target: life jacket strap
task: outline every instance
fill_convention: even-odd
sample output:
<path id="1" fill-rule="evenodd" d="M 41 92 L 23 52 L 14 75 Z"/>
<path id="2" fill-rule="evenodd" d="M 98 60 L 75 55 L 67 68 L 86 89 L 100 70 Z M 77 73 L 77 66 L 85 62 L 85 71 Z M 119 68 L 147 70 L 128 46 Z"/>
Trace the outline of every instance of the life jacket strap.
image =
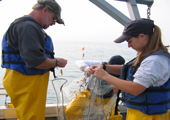
<path id="1" fill-rule="evenodd" d="M 113 115 L 118 115 L 118 110 L 119 112 L 118 105 L 119 107 L 119 102 L 121 99 L 119 96 L 119 95 L 121 92 L 121 90 L 119 88 L 117 95 L 116 103 L 115 108 L 115 114 Z"/>
<path id="2" fill-rule="evenodd" d="M 156 103 L 139 103 L 135 102 L 127 101 L 121 98 L 120 97 L 121 101 L 122 101 L 128 104 L 138 106 L 143 106 L 156 105 L 162 105 L 170 103 L 170 99 L 162 102 Z"/>
<path id="3" fill-rule="evenodd" d="M 170 92 L 170 88 L 168 89 L 147 89 L 143 92 Z"/>

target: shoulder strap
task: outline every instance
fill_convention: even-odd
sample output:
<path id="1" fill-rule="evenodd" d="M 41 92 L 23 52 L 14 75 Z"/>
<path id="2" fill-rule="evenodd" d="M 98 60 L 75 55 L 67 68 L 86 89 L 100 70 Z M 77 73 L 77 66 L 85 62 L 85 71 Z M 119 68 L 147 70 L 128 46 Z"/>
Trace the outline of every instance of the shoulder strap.
<path id="1" fill-rule="evenodd" d="M 126 76 L 128 68 L 133 65 L 136 59 L 135 57 L 134 59 L 133 59 L 124 65 L 123 66 L 121 70 L 121 79 L 122 79 L 126 80 Z M 117 94 L 117 96 L 115 108 L 115 114 L 113 115 L 118 115 L 118 110 L 119 112 L 118 105 L 119 107 L 119 102 L 121 99 L 119 96 L 121 92 L 121 90 L 119 90 Z"/>
<path id="2" fill-rule="evenodd" d="M 133 59 L 124 65 L 121 70 L 121 79 L 122 79 L 126 80 L 127 72 L 128 68 L 133 65 L 136 59 L 135 57 L 134 59 Z"/>

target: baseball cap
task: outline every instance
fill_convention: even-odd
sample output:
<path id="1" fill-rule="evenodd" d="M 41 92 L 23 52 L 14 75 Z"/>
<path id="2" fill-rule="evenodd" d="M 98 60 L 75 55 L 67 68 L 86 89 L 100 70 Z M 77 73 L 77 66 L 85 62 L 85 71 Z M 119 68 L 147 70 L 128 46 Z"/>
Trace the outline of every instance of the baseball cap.
<path id="1" fill-rule="evenodd" d="M 124 30 L 121 36 L 115 40 L 114 41 L 115 43 L 119 43 L 124 42 L 124 41 L 129 39 L 130 37 L 135 36 L 136 36 L 143 33 L 144 34 L 150 34 L 154 32 L 154 21 L 149 19 L 141 18 L 133 21 L 132 21 L 125 25 Z"/>
<path id="2" fill-rule="evenodd" d="M 59 4 L 54 0 L 38 0 L 36 1 L 40 4 L 42 4 L 47 7 L 51 10 L 56 14 L 57 20 L 56 22 L 60 24 L 64 24 L 64 22 L 61 18 L 61 8 Z"/>

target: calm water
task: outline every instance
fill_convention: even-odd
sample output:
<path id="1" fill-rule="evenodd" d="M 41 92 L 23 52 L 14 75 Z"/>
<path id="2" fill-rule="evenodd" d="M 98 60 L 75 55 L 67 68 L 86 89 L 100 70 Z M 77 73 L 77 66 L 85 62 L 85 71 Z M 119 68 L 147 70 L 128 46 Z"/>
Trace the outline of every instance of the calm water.
<path id="1" fill-rule="evenodd" d="M 135 57 L 136 53 L 135 51 L 130 48 L 127 47 L 127 43 L 116 44 L 113 42 L 97 42 L 99 43 L 94 42 L 90 42 L 72 41 L 56 41 L 54 42 L 55 52 L 55 56 L 58 57 L 62 57 L 68 60 L 68 63 L 66 67 L 62 69 L 63 73 L 63 74 L 61 77 L 60 68 L 56 70 L 56 75 L 60 78 L 68 79 L 66 80 L 68 81 L 64 86 L 64 87 L 69 85 L 70 82 L 75 79 L 79 78 L 83 76 L 83 72 L 80 71 L 75 65 L 75 61 L 78 60 L 84 59 L 85 60 L 91 60 L 104 61 L 108 61 L 110 58 L 111 57 L 115 55 L 121 55 L 126 59 L 124 60 L 128 61 Z M 56 104 L 56 98 L 54 89 L 52 85 L 53 75 L 51 72 L 48 88 L 47 97 L 47 104 Z M 4 87 L 3 86 L 2 83 L 2 79 L 5 72 L 5 69 L 0 68 L 0 77 L 1 79 L 0 84 L 0 88 Z M 1 95 L 0 98 L 0 105 L 4 105 L 5 97 L 6 96 Z M 0 93 L 4 93 L 6 91 L 2 90 L 1 89 Z M 56 82 L 55 80 L 55 85 L 60 85 Z M 81 49 L 84 47 L 84 50 Z M 83 54 L 84 52 L 84 56 L 83 58 Z"/>

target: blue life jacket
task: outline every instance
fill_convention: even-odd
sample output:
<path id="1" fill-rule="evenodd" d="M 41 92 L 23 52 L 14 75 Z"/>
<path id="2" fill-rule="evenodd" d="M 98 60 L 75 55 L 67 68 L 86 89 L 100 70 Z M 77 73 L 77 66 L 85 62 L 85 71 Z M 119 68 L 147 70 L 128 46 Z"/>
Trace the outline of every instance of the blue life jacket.
<path id="1" fill-rule="evenodd" d="M 9 47 L 7 43 L 6 36 L 8 31 L 4 34 L 2 42 L 2 62 L 1 66 L 2 68 L 6 68 L 18 71 L 19 72 L 26 75 L 35 75 L 37 74 L 42 75 L 47 72 L 51 70 L 52 71 L 54 72 L 54 68 L 41 70 L 42 69 L 31 68 L 27 68 L 23 58 L 21 58 L 19 51 L 15 51 L 10 47 Z M 43 32 L 43 30 L 42 31 L 46 40 L 45 47 L 45 53 L 48 58 L 54 58 L 54 52 L 53 52 L 54 50 L 52 41 L 50 37 Z M 41 29 L 40 25 L 38 24 L 33 20 L 29 17 L 23 17 L 17 20 L 16 21 L 18 22 L 14 22 L 10 25 L 9 29 L 16 23 L 24 21 L 31 21 L 37 24 L 40 28 Z"/>
<path id="2" fill-rule="evenodd" d="M 147 88 L 144 92 L 136 96 L 132 95 L 133 94 L 126 93 L 122 91 L 122 99 L 121 99 L 124 103 L 125 106 L 130 108 L 137 109 L 146 114 L 151 115 L 162 114 L 167 113 L 167 112 L 170 108 L 170 77 L 169 79 L 164 85 L 156 87 L 151 87 Z M 124 66 L 122 68 L 121 77 L 129 81 L 133 81 L 134 77 L 133 76 L 140 65 L 141 61 L 140 62 L 136 67 L 132 67 L 132 66 L 135 61 L 135 59 L 132 60 Z M 164 53 L 163 50 L 164 49 L 161 49 L 157 51 L 151 54 L 150 54 L 143 59 L 151 55 L 161 55 L 165 56 L 170 59 L 170 55 L 168 52 Z"/>

